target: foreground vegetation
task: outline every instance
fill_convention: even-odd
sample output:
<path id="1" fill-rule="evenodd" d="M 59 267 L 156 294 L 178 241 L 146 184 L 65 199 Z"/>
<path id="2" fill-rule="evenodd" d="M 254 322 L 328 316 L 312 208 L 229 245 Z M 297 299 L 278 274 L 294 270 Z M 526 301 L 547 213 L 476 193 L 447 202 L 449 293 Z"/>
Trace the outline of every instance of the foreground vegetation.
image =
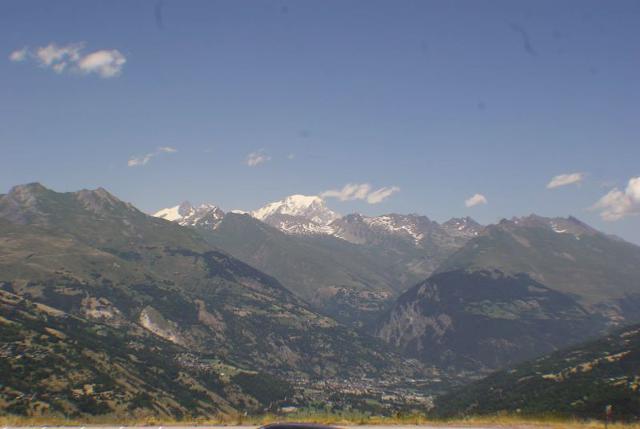
<path id="1" fill-rule="evenodd" d="M 617 331 L 605 337 L 554 353 L 493 374 L 477 382 L 436 398 L 434 412 L 440 418 L 453 418 L 468 415 L 494 415 L 501 412 L 518 410 L 523 415 L 538 416 L 547 412 L 562 416 L 576 416 L 586 419 L 598 419 L 602 417 L 606 406 L 611 405 L 615 416 L 626 421 L 637 421 L 640 416 L 640 373 L 640 325 L 633 325 Z"/>
<path id="2" fill-rule="evenodd" d="M 205 426 L 220 425 L 231 426 L 238 425 L 259 426 L 276 422 L 301 422 L 348 426 L 357 425 L 402 426 L 413 425 L 417 426 L 496 427 L 541 427 L 559 429 L 588 428 L 603 428 L 604 422 L 597 420 L 586 420 L 565 418 L 554 416 L 529 417 L 507 414 L 502 414 L 491 416 L 475 416 L 459 419 L 449 419 L 429 418 L 423 414 L 401 415 L 390 417 L 367 415 L 355 412 L 333 413 L 302 412 L 285 415 L 268 414 L 252 416 L 236 415 L 221 415 L 215 418 L 190 420 L 168 420 L 151 417 L 146 418 L 122 419 L 104 416 L 76 419 L 70 419 L 59 417 L 42 417 L 0 416 L 0 426 L 69 426 L 92 425 L 147 426 L 161 425 L 166 426 L 178 425 L 183 426 Z M 613 421 L 607 426 L 612 429 L 640 429 L 640 422 L 619 422 Z"/>

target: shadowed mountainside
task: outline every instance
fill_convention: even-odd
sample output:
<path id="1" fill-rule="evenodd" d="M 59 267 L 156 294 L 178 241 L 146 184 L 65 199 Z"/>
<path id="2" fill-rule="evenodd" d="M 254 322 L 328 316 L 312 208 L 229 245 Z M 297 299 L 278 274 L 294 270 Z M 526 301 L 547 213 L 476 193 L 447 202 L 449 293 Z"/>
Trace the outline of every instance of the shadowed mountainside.
<path id="1" fill-rule="evenodd" d="M 519 413 L 526 416 L 555 415 L 602 419 L 606 405 L 612 405 L 614 420 L 637 420 L 640 416 L 640 325 L 634 325 L 599 339 L 551 354 L 493 374 L 484 379 L 437 398 L 434 415 L 441 417 L 461 417 L 467 415 L 484 415 L 502 412 Z"/>
<path id="2" fill-rule="evenodd" d="M 485 371 L 499 368 L 544 353 L 552 351 L 571 342 L 593 335 L 603 328 L 606 322 L 601 318 L 593 317 L 571 297 L 550 289 L 525 275 L 510 276 L 498 271 L 485 271 L 469 272 L 458 270 L 435 275 L 404 293 L 398 300 L 390 312 L 381 320 L 377 330 L 378 336 L 410 356 L 441 366 L 472 371 Z"/>

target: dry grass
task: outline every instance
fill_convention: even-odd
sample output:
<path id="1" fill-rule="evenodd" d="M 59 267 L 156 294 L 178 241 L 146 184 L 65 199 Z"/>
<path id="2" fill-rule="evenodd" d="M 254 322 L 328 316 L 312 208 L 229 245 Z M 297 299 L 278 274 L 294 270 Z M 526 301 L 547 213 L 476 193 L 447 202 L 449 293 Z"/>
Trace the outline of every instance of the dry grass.
<path id="1" fill-rule="evenodd" d="M 139 418 L 120 418 L 108 415 L 96 417 L 72 419 L 60 417 L 44 417 L 0 416 L 0 425 L 4 427 L 37 426 L 78 426 L 87 425 L 98 426 L 105 425 L 128 426 L 212 426 L 219 425 L 230 426 L 241 425 L 258 426 L 270 423 L 292 421 L 298 422 L 328 424 L 342 426 L 373 425 L 396 426 L 478 427 L 530 428 L 571 429 L 585 428 L 590 429 L 604 429 L 604 423 L 600 421 L 590 421 L 566 419 L 555 417 L 530 418 L 519 416 L 503 415 L 450 420 L 439 420 L 429 419 L 422 415 L 410 415 L 394 417 L 370 416 L 357 413 L 306 413 L 302 412 L 284 416 L 280 415 L 270 414 L 255 416 L 233 415 L 221 415 L 213 418 L 189 420 L 173 420 L 153 417 Z M 640 423 L 611 423 L 609 429 L 640 429 Z"/>

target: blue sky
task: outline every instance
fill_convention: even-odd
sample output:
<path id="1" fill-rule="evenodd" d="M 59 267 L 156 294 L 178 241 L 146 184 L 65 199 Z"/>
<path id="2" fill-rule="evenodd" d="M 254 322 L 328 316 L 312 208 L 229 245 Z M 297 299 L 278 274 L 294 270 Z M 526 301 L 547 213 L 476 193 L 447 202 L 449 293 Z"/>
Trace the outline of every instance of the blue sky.
<path id="1" fill-rule="evenodd" d="M 418 212 L 440 221 L 467 214 L 485 223 L 516 215 L 577 216 L 599 228 L 640 244 L 640 179 L 640 126 L 640 1 L 330 1 L 97 1 L 37 2 L 20 0 L 0 2 L 0 193 L 16 184 L 37 181 L 60 191 L 101 186 L 148 212 L 185 200 L 216 203 L 224 209 L 251 209 L 293 193 L 318 194 L 350 184 L 371 185 L 361 193 L 333 192 L 351 200 L 328 197 L 329 206 L 342 213 Z M 565 174 L 566 185 L 548 189 L 552 177 Z M 475 206 L 467 207 L 464 202 L 476 194 L 484 196 Z M 366 197 L 380 188 L 377 199 Z M 590 208 L 605 196 L 598 210 Z"/>

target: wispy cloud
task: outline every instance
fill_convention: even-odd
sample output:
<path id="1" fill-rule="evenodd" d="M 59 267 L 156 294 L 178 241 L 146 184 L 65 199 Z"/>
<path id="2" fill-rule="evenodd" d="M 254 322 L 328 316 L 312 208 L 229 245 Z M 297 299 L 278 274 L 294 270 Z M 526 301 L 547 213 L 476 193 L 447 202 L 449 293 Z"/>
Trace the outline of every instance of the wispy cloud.
<path id="1" fill-rule="evenodd" d="M 391 186 L 389 187 L 384 187 L 376 190 L 370 193 L 367 197 L 367 202 L 370 204 L 376 204 L 382 202 L 393 194 L 400 191 L 400 188 L 396 186 Z"/>
<path id="2" fill-rule="evenodd" d="M 163 153 L 174 153 L 178 150 L 172 147 L 164 146 L 163 147 L 159 147 L 154 151 L 141 156 L 134 156 L 129 159 L 127 163 L 128 167 L 133 167 L 144 166 L 148 164 L 153 158 Z"/>
<path id="3" fill-rule="evenodd" d="M 628 180 L 627 188 L 623 191 L 617 188 L 612 189 L 595 204 L 591 209 L 600 211 L 601 218 L 606 221 L 615 221 L 625 217 L 640 214 L 640 177 L 634 177 Z"/>
<path id="4" fill-rule="evenodd" d="M 336 198 L 342 201 L 354 200 L 361 199 L 365 199 L 369 193 L 371 189 L 371 185 L 366 183 L 364 184 L 347 184 L 341 189 L 328 190 L 322 193 L 320 197 L 327 198 Z"/>
<path id="5" fill-rule="evenodd" d="M 163 152 L 169 153 L 173 153 L 177 152 L 177 149 L 168 146 L 158 147 L 158 151 Z"/>
<path id="6" fill-rule="evenodd" d="M 265 151 L 260 150 L 260 151 L 251 152 L 251 153 L 247 155 L 246 161 L 246 165 L 250 167 L 254 167 L 269 161 L 271 160 L 271 157 L 264 152 Z"/>
<path id="7" fill-rule="evenodd" d="M 400 188 L 396 186 L 384 187 L 374 190 L 372 190 L 372 186 L 367 183 L 361 184 L 348 184 L 340 189 L 327 190 L 319 195 L 324 198 L 336 198 L 341 201 L 360 200 L 365 200 L 370 204 L 376 204 L 382 202 L 393 194 L 400 191 Z"/>
<path id="8" fill-rule="evenodd" d="M 477 193 L 465 200 L 465 206 L 469 208 L 472 207 L 483 204 L 487 204 L 488 202 L 487 198 L 484 195 Z"/>
<path id="9" fill-rule="evenodd" d="M 26 47 L 21 49 L 13 51 L 9 56 L 9 60 L 13 62 L 21 62 L 27 59 L 28 54 L 28 50 Z"/>
<path id="10" fill-rule="evenodd" d="M 51 69 L 58 74 L 65 72 L 81 74 L 95 74 L 103 78 L 112 78 L 120 75 L 127 60 L 123 54 L 116 49 L 108 49 L 92 51 L 86 54 L 83 53 L 85 43 L 79 42 L 62 45 L 54 43 L 32 49 L 26 47 L 13 51 L 9 56 L 9 60 L 13 62 L 21 62 L 30 61 L 43 68 Z"/>
<path id="11" fill-rule="evenodd" d="M 552 189 L 573 184 L 578 184 L 582 182 L 585 176 L 584 173 L 571 173 L 567 174 L 555 175 L 547 185 L 547 189 Z"/>

